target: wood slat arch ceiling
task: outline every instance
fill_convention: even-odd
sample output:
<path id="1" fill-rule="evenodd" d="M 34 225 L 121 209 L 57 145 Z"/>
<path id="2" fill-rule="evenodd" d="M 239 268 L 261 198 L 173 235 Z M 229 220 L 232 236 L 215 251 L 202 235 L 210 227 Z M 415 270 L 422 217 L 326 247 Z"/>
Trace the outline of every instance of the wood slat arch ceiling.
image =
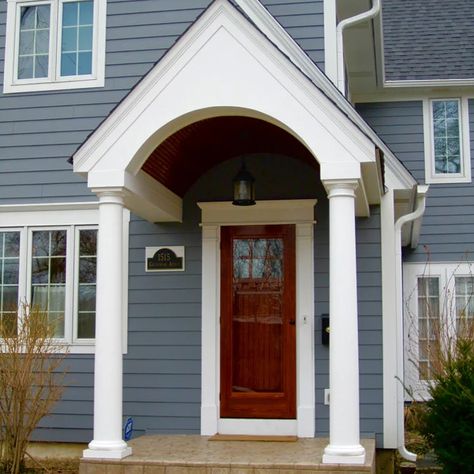
<path id="1" fill-rule="evenodd" d="M 149 156 L 141 169 L 178 195 L 182 197 L 197 179 L 208 170 L 219 163 L 231 158 L 255 153 L 284 155 L 302 160 L 316 170 L 320 169 L 317 162 L 308 150 L 294 137 L 284 130 L 268 122 L 250 117 L 230 116 L 223 116 L 195 122 L 179 130 L 162 142 Z"/>

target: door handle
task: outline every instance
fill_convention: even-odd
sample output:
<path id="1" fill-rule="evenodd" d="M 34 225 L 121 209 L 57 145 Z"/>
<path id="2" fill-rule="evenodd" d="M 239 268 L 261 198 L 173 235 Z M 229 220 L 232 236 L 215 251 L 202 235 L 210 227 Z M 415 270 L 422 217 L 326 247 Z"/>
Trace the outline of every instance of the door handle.
<path id="1" fill-rule="evenodd" d="M 295 325 L 295 321 L 296 323 L 295 319 L 291 319 L 290 321 L 289 319 L 289 324 L 291 325 Z"/>

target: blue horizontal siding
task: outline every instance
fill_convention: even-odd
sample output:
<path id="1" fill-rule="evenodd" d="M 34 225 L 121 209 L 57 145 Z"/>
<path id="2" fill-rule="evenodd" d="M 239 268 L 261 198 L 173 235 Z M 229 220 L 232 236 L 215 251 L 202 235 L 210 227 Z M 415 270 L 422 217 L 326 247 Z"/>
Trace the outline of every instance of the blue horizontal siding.
<path id="1" fill-rule="evenodd" d="M 421 234 L 418 247 L 414 250 L 407 249 L 404 254 L 405 261 L 414 262 L 424 262 L 429 258 L 431 262 L 472 260 L 474 255 L 474 187 L 473 183 L 461 183 L 459 184 L 431 184 L 428 194 L 426 211 L 423 217 Z M 356 108 L 421 184 L 425 182 L 425 173 L 422 101 L 409 101 L 407 102 L 394 102 L 359 104 Z M 469 100 L 469 110 L 471 157 L 474 157 L 474 100 Z M 472 162 L 471 158 L 471 170 L 473 177 Z"/>

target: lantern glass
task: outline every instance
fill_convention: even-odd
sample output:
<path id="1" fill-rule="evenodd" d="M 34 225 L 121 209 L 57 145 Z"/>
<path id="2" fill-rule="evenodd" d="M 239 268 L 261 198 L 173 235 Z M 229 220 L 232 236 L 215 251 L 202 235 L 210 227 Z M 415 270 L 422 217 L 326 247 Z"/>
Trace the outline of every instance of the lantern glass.
<path id="1" fill-rule="evenodd" d="M 244 206 L 255 205 L 255 180 L 251 174 L 246 170 L 244 162 L 241 168 L 233 180 L 233 205 Z"/>

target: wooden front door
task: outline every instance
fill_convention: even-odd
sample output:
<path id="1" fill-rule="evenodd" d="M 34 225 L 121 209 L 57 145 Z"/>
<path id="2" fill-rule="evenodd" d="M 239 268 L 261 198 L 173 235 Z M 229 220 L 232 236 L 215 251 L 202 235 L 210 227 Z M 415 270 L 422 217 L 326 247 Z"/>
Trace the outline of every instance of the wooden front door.
<path id="1" fill-rule="evenodd" d="M 263 226 L 222 226 L 221 241 L 221 377 L 220 412 L 221 418 L 263 418 L 296 419 L 296 369 L 295 282 L 295 225 L 267 225 Z"/>

